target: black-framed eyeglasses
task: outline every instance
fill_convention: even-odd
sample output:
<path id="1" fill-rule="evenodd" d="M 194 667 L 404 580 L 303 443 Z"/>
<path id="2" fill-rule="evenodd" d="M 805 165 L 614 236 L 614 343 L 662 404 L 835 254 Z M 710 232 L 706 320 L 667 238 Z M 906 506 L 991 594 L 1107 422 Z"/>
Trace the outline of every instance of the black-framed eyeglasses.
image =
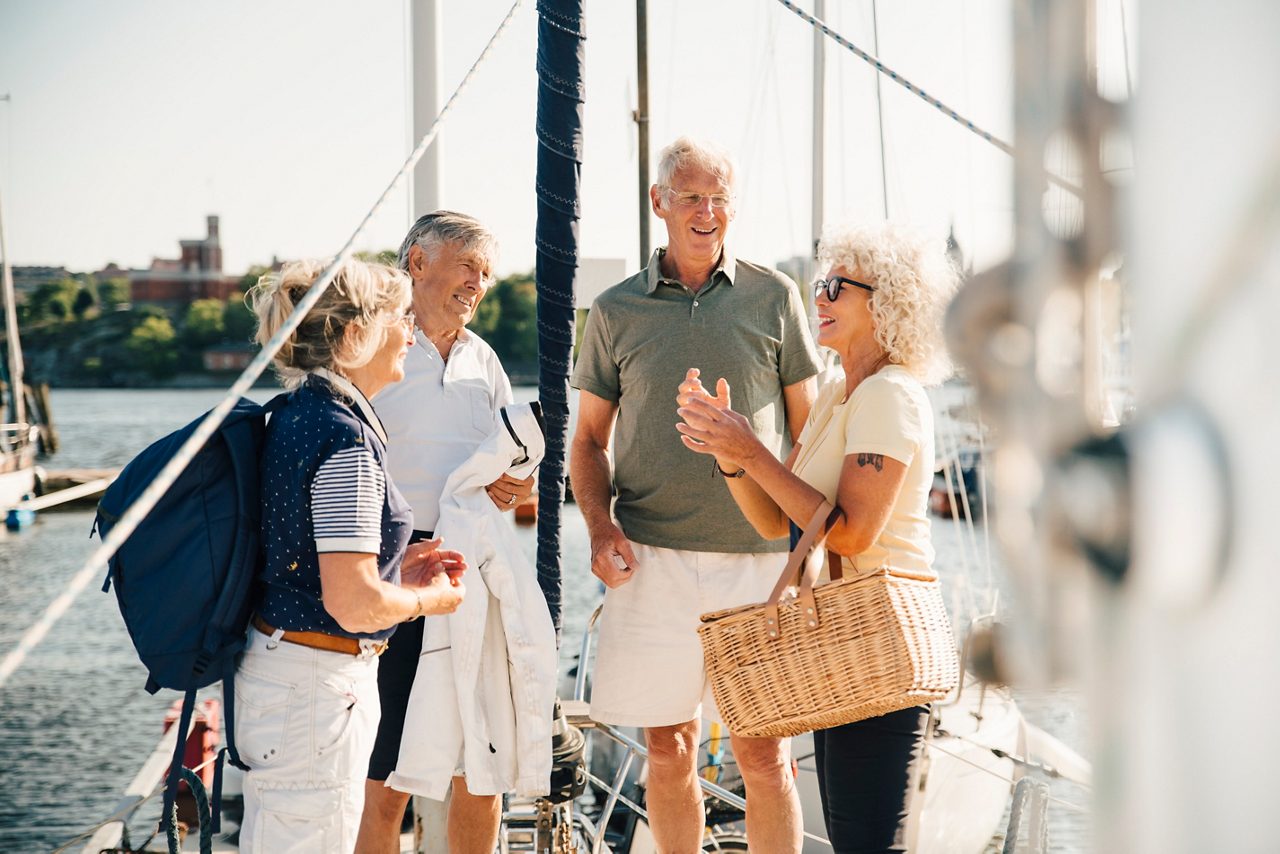
<path id="1" fill-rule="evenodd" d="M 836 301 L 842 288 L 846 286 L 858 287 L 869 292 L 875 292 L 874 286 L 845 277 L 833 275 L 825 279 L 816 279 L 813 284 L 813 290 L 815 299 L 825 291 L 828 300 L 832 302 Z"/>

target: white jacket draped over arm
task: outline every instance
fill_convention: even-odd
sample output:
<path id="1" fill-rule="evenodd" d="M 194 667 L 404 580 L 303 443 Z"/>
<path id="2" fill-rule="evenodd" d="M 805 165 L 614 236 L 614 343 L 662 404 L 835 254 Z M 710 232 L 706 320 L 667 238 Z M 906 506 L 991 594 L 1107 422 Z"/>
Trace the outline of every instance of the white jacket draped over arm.
<path id="1" fill-rule="evenodd" d="M 525 557 L 511 525 L 490 499 L 484 488 L 506 472 L 519 479 L 531 475 L 541 461 L 546 446 L 534 404 L 515 404 L 502 408 L 494 433 L 450 476 L 444 488 L 436 532 L 444 547 L 462 552 L 470 567 L 464 579 L 468 591 L 459 609 L 449 616 L 426 618 L 421 656 L 407 708 L 398 763 L 386 784 L 398 790 L 443 800 L 453 776 L 463 769 L 470 794 L 494 795 L 512 791 L 523 797 L 548 794 L 551 765 L 551 726 L 556 686 L 557 652 L 553 623 L 533 567 Z"/>

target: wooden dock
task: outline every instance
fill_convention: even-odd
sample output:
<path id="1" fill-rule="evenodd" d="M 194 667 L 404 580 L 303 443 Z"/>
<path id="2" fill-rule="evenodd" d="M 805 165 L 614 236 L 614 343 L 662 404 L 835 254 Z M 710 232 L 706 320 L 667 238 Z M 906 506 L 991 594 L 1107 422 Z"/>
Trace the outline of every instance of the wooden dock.
<path id="1" fill-rule="evenodd" d="M 15 509 L 43 510 L 62 509 L 81 509 L 94 507 L 104 491 L 121 471 L 117 468 L 103 469 L 85 469 L 53 470 L 46 472 L 41 481 L 42 495 L 18 504 Z"/>

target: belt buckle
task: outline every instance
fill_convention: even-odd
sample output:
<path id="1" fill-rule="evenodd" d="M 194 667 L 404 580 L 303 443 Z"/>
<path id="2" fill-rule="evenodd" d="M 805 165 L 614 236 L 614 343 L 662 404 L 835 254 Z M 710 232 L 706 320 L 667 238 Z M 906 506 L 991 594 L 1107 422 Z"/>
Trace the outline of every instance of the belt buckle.
<path id="1" fill-rule="evenodd" d="M 368 659 L 380 656 L 388 647 L 389 641 L 385 640 L 375 641 L 371 639 L 358 639 L 359 649 L 358 657 L 362 659 Z"/>

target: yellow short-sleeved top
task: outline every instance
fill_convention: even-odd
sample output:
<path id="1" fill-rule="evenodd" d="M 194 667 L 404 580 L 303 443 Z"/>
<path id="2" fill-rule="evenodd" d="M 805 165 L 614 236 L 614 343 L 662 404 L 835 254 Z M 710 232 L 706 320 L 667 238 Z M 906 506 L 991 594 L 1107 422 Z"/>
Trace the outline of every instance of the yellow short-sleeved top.
<path id="1" fill-rule="evenodd" d="M 934 435 L 932 407 L 924 388 L 905 368 L 891 364 L 861 382 L 845 401 L 845 381 L 829 383 L 821 390 L 799 439 L 800 450 L 792 471 L 834 503 L 845 457 L 858 453 L 881 454 L 907 465 L 907 476 L 883 531 L 867 550 L 854 558 L 843 557 L 844 576 L 888 566 L 931 575 L 934 552 L 931 544 L 928 499 L 934 471 Z"/>

